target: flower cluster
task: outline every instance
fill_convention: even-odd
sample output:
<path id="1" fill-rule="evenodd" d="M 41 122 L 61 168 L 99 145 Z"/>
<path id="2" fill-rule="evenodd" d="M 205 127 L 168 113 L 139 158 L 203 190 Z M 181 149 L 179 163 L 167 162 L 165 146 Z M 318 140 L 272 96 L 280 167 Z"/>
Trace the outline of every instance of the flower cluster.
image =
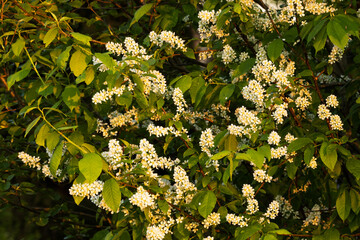
<path id="1" fill-rule="evenodd" d="M 92 98 L 92 102 L 95 104 L 99 104 L 106 101 L 110 100 L 112 96 L 116 95 L 117 96 L 121 96 L 123 93 L 125 89 L 125 86 L 121 86 L 120 88 L 116 87 L 114 87 L 111 89 L 108 88 L 107 90 L 104 89 L 99 92 L 96 93 Z"/>
<path id="2" fill-rule="evenodd" d="M 270 176 L 263 170 L 257 169 L 259 170 L 255 170 L 253 174 L 254 180 L 261 183 L 263 182 L 267 182 L 270 183 L 272 179 L 272 176 Z"/>
<path id="3" fill-rule="evenodd" d="M 216 226 L 216 225 L 220 224 L 220 213 L 218 213 L 212 212 L 214 213 L 210 213 L 202 223 L 203 223 L 204 227 L 205 228 L 207 229 L 212 226 Z"/>
<path id="4" fill-rule="evenodd" d="M 18 158 L 20 158 L 24 164 L 32 168 L 37 168 L 35 169 L 40 170 L 41 168 L 40 159 L 39 157 L 35 157 L 31 156 L 28 154 L 24 152 L 19 152 L 18 154 Z"/>
<path id="5" fill-rule="evenodd" d="M 206 129 L 207 130 L 202 131 L 199 144 L 203 152 L 207 153 L 208 156 L 212 156 L 211 151 L 210 153 L 210 148 L 214 147 L 214 137 L 210 128 Z"/>
<path id="6" fill-rule="evenodd" d="M 266 217 L 267 217 L 271 219 L 275 219 L 276 217 L 279 213 L 279 203 L 275 200 L 271 202 L 265 214 L 263 215 Z"/>
<path id="7" fill-rule="evenodd" d="M 93 196 L 98 195 L 103 189 L 104 182 L 100 181 L 101 180 L 97 180 L 90 184 L 88 183 L 81 183 L 73 184 L 71 188 L 69 190 L 70 195 L 80 197 L 85 197 L 89 199 Z"/>
<path id="8" fill-rule="evenodd" d="M 164 42 L 169 44 L 172 48 L 179 49 L 184 52 L 186 51 L 185 45 L 184 42 L 186 42 L 174 34 L 176 33 L 169 31 L 163 31 L 159 34 L 155 34 L 157 33 L 153 31 L 149 33 L 150 42 L 151 42 L 160 47 L 162 46 Z"/>
<path id="9" fill-rule="evenodd" d="M 237 216 L 234 214 L 227 214 L 226 217 L 226 221 L 231 224 L 234 225 L 239 225 L 239 227 L 244 227 L 248 226 L 247 221 L 250 219 L 248 219 L 243 216 L 239 217 L 241 216 Z"/>
<path id="10" fill-rule="evenodd" d="M 141 186 L 140 186 L 137 188 L 137 192 L 130 197 L 129 200 L 131 204 L 139 207 L 143 212 L 146 207 L 151 207 L 155 205 L 155 199 L 153 195 L 152 195 Z"/>

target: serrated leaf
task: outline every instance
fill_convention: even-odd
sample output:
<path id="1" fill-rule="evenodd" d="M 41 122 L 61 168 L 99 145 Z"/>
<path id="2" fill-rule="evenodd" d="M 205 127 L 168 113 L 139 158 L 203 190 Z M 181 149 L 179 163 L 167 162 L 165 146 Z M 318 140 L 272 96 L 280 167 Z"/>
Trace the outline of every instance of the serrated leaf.
<path id="1" fill-rule="evenodd" d="M 347 43 L 349 38 L 346 32 L 342 26 L 337 22 L 334 20 L 330 20 L 328 24 L 327 25 L 327 33 L 332 43 L 343 50 Z"/>
<path id="2" fill-rule="evenodd" d="M 186 52 L 184 52 L 184 54 L 185 56 L 191 59 L 196 59 L 193 49 L 189 48 L 188 47 Z"/>
<path id="3" fill-rule="evenodd" d="M 265 156 L 261 153 L 253 149 L 250 149 L 247 151 L 247 155 L 251 157 L 250 158 L 251 162 L 252 162 L 259 168 L 261 168 L 264 162 Z"/>
<path id="4" fill-rule="evenodd" d="M 9 76 L 8 76 L 7 80 L 7 84 L 9 89 L 16 83 L 14 82 L 18 82 L 20 81 L 27 77 L 31 70 L 32 69 L 25 69 L 21 70 Z"/>
<path id="5" fill-rule="evenodd" d="M 192 78 L 190 76 L 186 75 L 185 75 L 183 76 L 176 82 L 175 87 L 176 88 L 180 88 L 180 91 L 181 89 L 182 93 L 185 93 L 189 88 L 190 90 L 190 88 L 192 84 Z"/>
<path id="6" fill-rule="evenodd" d="M 211 157 L 211 159 L 216 160 L 222 159 L 222 158 L 231 154 L 231 151 L 223 151 L 218 153 L 217 153 Z"/>
<path id="7" fill-rule="evenodd" d="M 223 87 L 221 91 L 220 92 L 219 96 L 219 100 L 222 105 L 225 104 L 226 101 L 229 100 L 233 93 L 235 89 L 235 85 L 233 84 L 228 84 L 227 86 Z"/>
<path id="8" fill-rule="evenodd" d="M 21 52 L 25 46 L 25 40 L 22 38 L 18 38 L 16 42 L 11 45 L 11 48 L 13 52 L 16 56 L 19 56 Z"/>
<path id="9" fill-rule="evenodd" d="M 336 149 L 337 145 L 335 144 L 328 144 L 327 142 L 323 142 L 320 149 L 320 157 L 324 164 L 332 171 L 333 171 L 337 161 L 337 153 Z"/>
<path id="10" fill-rule="evenodd" d="M 340 240 L 340 233 L 337 229 L 333 228 L 329 228 L 331 229 L 326 230 L 324 234 L 323 233 L 323 238 L 327 240 Z"/>
<path id="11" fill-rule="evenodd" d="M 72 32 L 70 33 L 72 37 L 81 42 L 85 44 L 85 45 L 89 45 L 89 43 L 92 39 L 91 37 L 77 32 Z"/>
<path id="12" fill-rule="evenodd" d="M 25 136 L 26 137 L 27 135 L 33 127 L 37 124 L 40 119 L 41 116 L 39 116 L 31 122 L 26 129 Z"/>
<path id="13" fill-rule="evenodd" d="M 234 77 L 238 77 L 246 73 L 251 70 L 251 69 L 254 65 L 256 60 L 254 58 L 250 58 L 242 62 L 238 65 L 234 71 L 233 76 Z"/>
<path id="14" fill-rule="evenodd" d="M 288 147 L 288 152 L 291 153 L 295 151 L 299 150 L 305 146 L 311 143 L 313 143 L 313 141 L 309 138 L 299 138 L 295 140 L 290 143 Z"/>
<path id="15" fill-rule="evenodd" d="M 212 212 L 215 206 L 216 202 L 216 198 L 215 194 L 211 191 L 205 191 L 201 196 L 200 205 L 198 206 L 198 210 L 201 216 L 205 218 Z"/>
<path id="16" fill-rule="evenodd" d="M 116 64 L 114 59 L 108 54 L 102 53 L 95 53 L 95 57 L 99 59 L 107 68 L 112 69 L 114 68 Z"/>
<path id="17" fill-rule="evenodd" d="M 153 3 L 150 3 L 146 4 L 141 7 L 135 12 L 134 17 L 130 25 L 131 26 L 147 13 L 153 6 Z"/>
<path id="18" fill-rule="evenodd" d="M 60 30 L 56 27 L 53 28 L 49 29 L 49 30 L 45 35 L 43 41 L 43 42 L 45 45 L 46 48 L 56 37 L 59 31 Z"/>
<path id="19" fill-rule="evenodd" d="M 61 95 L 63 100 L 65 103 L 70 109 L 72 112 L 72 110 L 80 105 L 80 92 L 76 86 L 74 85 L 68 85 L 70 86 L 66 86 L 66 87 Z"/>
<path id="20" fill-rule="evenodd" d="M 320 32 L 321 28 L 322 30 L 325 23 L 326 23 L 327 19 L 325 19 L 321 20 L 319 23 L 318 22 L 309 34 L 307 38 L 307 42 L 309 42 L 313 39 L 316 34 Z"/>
<path id="21" fill-rule="evenodd" d="M 56 176 L 56 172 L 58 168 L 61 161 L 62 154 L 63 148 L 63 141 L 60 142 L 60 143 L 55 149 L 50 160 L 50 164 L 49 165 L 51 174 L 55 177 Z"/>
<path id="22" fill-rule="evenodd" d="M 280 39 L 276 39 L 270 43 L 267 50 L 268 57 L 274 62 L 280 55 L 284 47 L 284 44 L 282 40 Z"/>
<path id="23" fill-rule="evenodd" d="M 349 216 L 351 207 L 351 202 L 348 191 L 346 190 L 337 198 L 336 203 L 336 208 L 339 216 L 344 222 L 348 216 Z"/>
<path id="24" fill-rule="evenodd" d="M 360 160 L 358 160 L 354 158 L 349 158 L 346 162 L 346 168 L 348 169 L 350 173 L 354 175 L 356 179 L 360 179 Z"/>
<path id="25" fill-rule="evenodd" d="M 324 48 L 326 43 L 327 37 L 327 32 L 325 27 L 323 28 L 322 28 L 320 32 L 316 35 L 314 41 L 313 46 L 315 49 L 316 53 Z"/>
<path id="26" fill-rule="evenodd" d="M 98 154 L 94 153 L 88 153 L 84 155 L 84 157 L 79 162 L 79 169 L 86 179 L 90 183 L 94 182 L 100 175 L 102 171 L 103 162 L 101 158 Z"/>
<path id="27" fill-rule="evenodd" d="M 102 193 L 102 195 L 106 204 L 113 210 L 111 211 L 117 212 L 119 208 L 121 201 L 121 192 L 118 183 L 112 178 L 105 181 Z"/>
<path id="28" fill-rule="evenodd" d="M 72 54 L 70 61 L 70 68 L 71 70 L 77 78 L 84 70 L 85 70 L 87 66 L 86 59 L 86 55 L 79 50 L 76 51 L 76 52 Z"/>
<path id="29" fill-rule="evenodd" d="M 66 64 L 69 58 L 71 49 L 72 49 L 72 46 L 68 46 L 58 57 L 56 63 L 58 67 L 64 70 L 66 68 Z"/>
<path id="30" fill-rule="evenodd" d="M 46 124 L 44 124 L 40 129 L 36 136 L 36 144 L 40 146 L 44 146 L 45 148 L 45 141 L 48 135 L 49 135 L 50 129 L 48 125 Z"/>

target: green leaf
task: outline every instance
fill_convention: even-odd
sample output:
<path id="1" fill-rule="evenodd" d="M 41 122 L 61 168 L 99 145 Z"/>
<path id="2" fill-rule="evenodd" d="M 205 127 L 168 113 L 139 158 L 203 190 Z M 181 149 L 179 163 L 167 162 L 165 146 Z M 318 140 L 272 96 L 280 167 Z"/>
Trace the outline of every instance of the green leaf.
<path id="1" fill-rule="evenodd" d="M 191 59 L 196 59 L 193 49 L 189 48 L 188 47 L 186 52 L 184 52 L 184 54 L 185 56 Z"/>
<path id="2" fill-rule="evenodd" d="M 280 55 L 284 47 L 284 44 L 282 40 L 281 39 L 277 39 L 273 41 L 269 44 L 267 51 L 268 57 L 274 62 Z"/>
<path id="3" fill-rule="evenodd" d="M 84 157 L 79 162 L 79 170 L 90 183 L 94 182 L 100 175 L 102 171 L 103 162 L 101 158 L 98 154 L 94 153 L 88 153 L 84 155 Z"/>
<path id="4" fill-rule="evenodd" d="M 357 180 L 360 179 L 360 160 L 358 160 L 354 158 L 349 158 L 346 162 L 346 167 L 349 171 L 350 173 L 354 175 Z"/>
<path id="5" fill-rule="evenodd" d="M 234 79 L 236 77 L 238 77 L 246 73 L 251 70 L 254 65 L 256 60 L 253 58 L 249 58 L 239 64 L 234 71 L 233 75 Z"/>
<path id="6" fill-rule="evenodd" d="M 235 151 L 236 151 L 238 144 L 238 142 L 235 135 L 229 135 L 225 137 L 224 146 L 224 150 Z"/>
<path id="7" fill-rule="evenodd" d="M 19 56 L 25 46 L 25 40 L 22 38 L 18 38 L 16 42 L 11 45 L 11 48 L 13 52 L 16 56 Z"/>
<path id="8" fill-rule="evenodd" d="M 324 19 L 322 20 L 318 23 L 317 23 L 313 29 L 309 34 L 307 38 L 307 42 L 310 42 L 318 32 L 322 29 L 323 29 L 324 24 L 327 22 L 327 19 Z"/>
<path id="9" fill-rule="evenodd" d="M 239 3 L 235 3 L 234 6 L 234 12 L 238 13 L 239 15 L 241 13 L 242 9 L 241 5 Z"/>
<path id="10" fill-rule="evenodd" d="M 71 70 L 77 78 L 86 68 L 87 66 L 86 58 L 86 55 L 79 50 L 76 51 L 76 52 L 72 54 L 70 61 L 70 68 Z"/>
<path id="11" fill-rule="evenodd" d="M 360 196 L 359 192 L 358 192 L 354 189 L 350 189 L 349 196 L 350 194 L 351 205 L 351 209 L 355 212 L 353 213 L 358 214 L 360 209 Z"/>
<path id="12" fill-rule="evenodd" d="M 337 229 L 333 228 L 329 228 L 331 229 L 326 230 L 324 234 L 323 233 L 324 239 L 329 240 L 340 240 L 340 233 Z"/>
<path id="13" fill-rule="evenodd" d="M 106 204 L 113 210 L 111 211 L 117 212 L 119 208 L 121 201 L 121 192 L 118 184 L 115 179 L 111 178 L 105 181 L 102 193 L 102 195 Z"/>
<path id="14" fill-rule="evenodd" d="M 182 93 L 185 93 L 189 88 L 190 90 L 190 88 L 192 84 L 192 78 L 190 76 L 186 75 L 185 75 L 183 76 L 176 82 L 175 87 L 176 88 L 180 88 L 180 91 L 181 89 Z"/>
<path id="15" fill-rule="evenodd" d="M 253 149 L 248 149 L 247 153 L 250 157 L 251 162 L 252 162 L 257 166 L 255 167 L 261 168 L 264 162 L 265 157 L 264 156 L 263 154 Z"/>
<path id="16" fill-rule="evenodd" d="M 72 112 L 72 110 L 80 105 L 80 92 L 76 86 L 74 85 L 69 85 L 68 87 L 67 85 L 62 94 L 62 98 L 65 103 L 70 109 Z"/>
<path id="17" fill-rule="evenodd" d="M 346 190 L 337 198 L 336 203 L 336 207 L 339 217 L 344 221 L 346 220 L 350 213 L 351 207 L 351 202 L 349 194 L 350 193 Z"/>
<path id="18" fill-rule="evenodd" d="M 217 200 L 215 194 L 211 191 L 206 191 L 201 194 L 200 206 L 199 204 L 198 209 L 198 210 L 201 216 L 205 218 L 212 212 L 215 206 Z"/>
<path id="19" fill-rule="evenodd" d="M 192 84 L 189 90 L 191 98 L 192 103 L 195 103 L 196 97 L 198 92 L 201 87 L 205 85 L 205 80 L 201 77 L 197 77 L 192 80 Z"/>
<path id="20" fill-rule="evenodd" d="M 8 76 L 7 80 L 7 84 L 9 89 L 16 83 L 14 82 L 18 82 L 22 80 L 27 77 L 31 70 L 32 69 L 25 69 L 21 70 L 9 76 Z"/>
<path id="21" fill-rule="evenodd" d="M 43 42 L 45 45 L 46 48 L 56 37 L 59 31 L 60 30 L 56 27 L 50 29 L 49 30 L 44 37 Z"/>
<path id="22" fill-rule="evenodd" d="M 141 7 L 135 12 L 134 17 L 130 25 L 131 26 L 147 13 L 153 6 L 153 3 L 150 3 L 146 4 Z"/>
<path id="23" fill-rule="evenodd" d="M 342 26 L 336 21 L 331 19 L 327 25 L 327 33 L 332 43 L 343 50 L 347 43 L 349 38 L 346 32 Z"/>
<path id="24" fill-rule="evenodd" d="M 269 233 L 273 233 L 281 235 L 291 235 L 291 232 L 287 231 L 289 230 L 283 229 L 275 229 L 277 230 L 273 230 L 269 231 Z"/>
<path id="25" fill-rule="evenodd" d="M 237 235 L 236 240 L 245 240 L 249 238 L 255 234 L 262 229 L 261 225 L 257 223 L 254 224 L 249 226 L 243 229 L 243 231 L 239 232 L 241 233 Z M 240 227 L 239 229 L 241 229 Z"/>
<path id="26" fill-rule="evenodd" d="M 322 28 L 321 30 L 315 37 L 313 45 L 315 49 L 316 53 L 324 48 L 327 38 L 327 33 L 326 28 Z"/>
<path id="27" fill-rule="evenodd" d="M 107 68 L 112 69 L 114 68 L 116 64 L 114 59 L 108 54 L 102 53 L 95 53 L 95 57 L 99 59 Z"/>
<path id="28" fill-rule="evenodd" d="M 221 91 L 220 92 L 219 96 L 219 100 L 222 105 L 224 105 L 227 100 L 229 100 L 233 93 L 235 89 L 235 85 L 233 84 L 228 84 L 227 86 L 223 87 Z"/>
<path id="29" fill-rule="evenodd" d="M 70 52 L 72 48 L 72 46 L 68 46 L 58 57 L 56 62 L 57 66 L 63 70 L 65 70 L 67 61 L 68 61 L 70 54 Z"/>
<path id="30" fill-rule="evenodd" d="M 305 146 L 311 143 L 313 143 L 313 141 L 309 138 L 299 138 L 295 140 L 290 143 L 288 147 L 288 152 L 291 153 L 295 151 L 299 150 Z"/>
<path id="31" fill-rule="evenodd" d="M 259 148 L 258 149 L 259 152 L 263 155 L 269 160 L 271 160 L 271 149 L 269 145 L 264 145 Z"/>
<path id="32" fill-rule="evenodd" d="M 48 125 L 46 124 L 44 124 L 40 129 L 36 136 L 36 144 L 40 146 L 44 146 L 45 148 L 45 141 L 48 135 L 49 135 L 50 129 Z"/>
<path id="33" fill-rule="evenodd" d="M 337 161 L 337 153 L 336 149 L 337 145 L 335 144 L 328 144 L 327 142 L 323 142 L 320 149 L 320 155 L 321 159 L 326 166 L 332 171 L 333 171 Z"/>
<path id="34" fill-rule="evenodd" d="M 70 33 L 72 37 L 81 42 L 85 44 L 86 45 L 90 45 L 89 43 L 92 39 L 91 37 L 77 32 L 72 32 Z"/>
<path id="35" fill-rule="evenodd" d="M 278 238 L 277 239 L 276 235 L 269 233 L 268 233 L 264 236 L 264 240 L 277 240 Z"/>
<path id="36" fill-rule="evenodd" d="M 159 199 L 158 201 L 158 205 L 161 211 L 165 214 L 167 214 L 169 209 L 169 205 L 167 201 L 165 200 L 163 200 Z"/>
<path id="37" fill-rule="evenodd" d="M 310 145 L 305 149 L 304 154 L 304 162 L 307 164 L 309 164 L 313 156 L 314 156 L 315 150 L 313 145 Z"/>
<path id="38" fill-rule="evenodd" d="M 222 158 L 231 154 L 231 151 L 223 151 L 218 153 L 217 153 L 211 157 L 211 159 L 216 160 L 222 159 Z"/>
<path id="39" fill-rule="evenodd" d="M 56 172 L 59 166 L 61 160 L 63 149 L 63 141 L 61 141 L 59 145 L 56 147 L 50 160 L 50 164 L 49 165 L 51 174 L 55 177 L 56 177 Z"/>
<path id="40" fill-rule="evenodd" d="M 26 137 L 30 130 L 37 124 L 40 119 L 41 116 L 39 116 L 31 122 L 26 129 L 25 136 Z"/>

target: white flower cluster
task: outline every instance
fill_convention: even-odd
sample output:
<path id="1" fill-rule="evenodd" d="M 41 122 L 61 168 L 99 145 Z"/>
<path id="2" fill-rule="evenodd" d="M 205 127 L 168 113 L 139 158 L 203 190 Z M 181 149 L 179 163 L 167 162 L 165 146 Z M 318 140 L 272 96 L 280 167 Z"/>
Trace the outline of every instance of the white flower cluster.
<path id="1" fill-rule="evenodd" d="M 248 100 L 252 102 L 258 107 L 262 107 L 264 104 L 264 97 L 265 89 L 261 86 L 260 82 L 259 82 L 255 80 L 250 80 L 252 81 L 249 81 L 248 85 L 243 88 L 242 90 L 242 94 L 244 98 L 244 99 Z"/>
<path id="2" fill-rule="evenodd" d="M 177 113 L 182 113 L 185 109 L 183 108 L 187 107 L 187 105 L 183 96 L 183 94 L 180 88 L 175 88 L 173 92 L 172 98 L 174 102 L 177 107 Z"/>
<path id="3" fill-rule="evenodd" d="M 151 225 L 147 227 L 146 234 L 146 239 L 149 240 L 160 240 L 164 239 L 166 234 L 171 233 L 173 233 L 168 229 L 175 223 L 174 219 L 171 218 L 167 221 L 163 221 L 158 225 Z"/>
<path id="4" fill-rule="evenodd" d="M 249 135 L 252 133 L 257 131 L 258 130 L 258 126 L 261 122 L 259 118 L 252 112 L 246 109 L 247 108 L 243 106 L 240 108 L 236 109 L 235 114 L 237 116 L 237 120 L 239 124 L 244 125 L 242 126 L 237 126 L 232 124 L 228 126 L 228 131 L 229 129 L 230 134 L 238 136 L 247 135 L 251 136 Z"/>
<path id="5" fill-rule="evenodd" d="M 327 4 L 318 2 L 315 0 L 287 0 L 286 2 L 286 6 L 281 9 L 281 13 L 279 16 L 279 21 L 282 22 L 286 22 L 290 24 L 291 25 L 295 24 L 296 20 L 296 16 L 297 14 L 300 18 L 301 17 L 305 16 L 305 11 L 307 11 L 315 15 L 320 15 L 324 13 L 331 13 L 337 10 L 331 6 L 327 6 Z"/>
<path id="6" fill-rule="evenodd" d="M 256 213 L 259 209 L 258 202 L 254 197 L 255 197 L 255 193 L 254 190 L 251 185 L 247 184 L 244 184 L 242 188 L 242 193 L 245 198 L 247 198 L 247 203 L 248 203 L 246 211 L 250 214 L 252 214 Z"/>
<path id="7" fill-rule="evenodd" d="M 269 176 L 266 172 L 266 171 L 258 169 L 259 170 L 255 170 L 253 174 L 254 180 L 261 183 L 266 182 L 270 183 L 272 179 L 272 176 Z"/>
<path id="8" fill-rule="evenodd" d="M 146 139 L 142 139 L 141 141 L 140 139 L 139 149 L 141 152 L 142 163 L 143 167 L 147 168 L 151 167 L 157 169 L 162 168 L 171 169 L 175 164 L 179 160 L 173 161 L 169 158 L 162 157 L 158 157 L 158 156 L 153 145 Z"/>
<path id="9" fill-rule="evenodd" d="M 123 164 L 121 161 L 121 156 L 123 155 L 123 151 L 121 146 L 120 145 L 119 141 L 118 141 L 115 139 L 111 139 L 108 144 L 109 151 L 100 153 L 109 164 L 109 169 L 111 170 L 115 170 L 121 167 Z"/>
<path id="10" fill-rule="evenodd" d="M 234 225 L 239 225 L 239 227 L 246 227 L 248 226 L 247 221 L 250 219 L 248 219 L 243 216 L 239 217 L 241 216 L 237 216 L 234 214 L 227 214 L 226 217 L 226 221 L 231 224 Z"/>
<path id="11" fill-rule="evenodd" d="M 167 88 L 166 84 L 166 80 L 163 74 L 156 70 L 151 70 L 148 72 L 144 72 L 140 70 L 134 69 L 134 72 L 139 76 L 141 80 L 144 85 L 144 93 L 145 95 L 149 95 L 151 91 L 155 93 L 164 95 L 166 92 Z"/>
<path id="12" fill-rule="evenodd" d="M 208 229 L 209 227 L 219 225 L 220 223 L 220 213 L 217 213 L 213 212 L 211 213 L 210 213 L 202 223 L 204 226 L 204 228 Z"/>
<path id="13" fill-rule="evenodd" d="M 32 168 L 37 168 L 35 169 L 40 170 L 41 168 L 40 159 L 39 157 L 35 157 L 31 156 L 28 154 L 24 152 L 19 152 L 18 154 L 18 158 L 20 158 L 24 164 Z"/>
<path id="14" fill-rule="evenodd" d="M 275 200 L 271 202 L 268 208 L 266 214 L 265 212 L 264 216 L 269 218 L 271 219 L 275 219 L 278 214 L 279 214 L 279 207 L 280 207 L 278 202 Z"/>
<path id="15" fill-rule="evenodd" d="M 199 144 L 201 148 L 201 151 L 205 152 L 209 156 L 211 157 L 212 155 L 210 151 L 210 148 L 214 147 L 214 137 L 210 128 L 205 129 L 207 130 L 202 131 L 200 138 L 200 140 Z"/>
<path id="16" fill-rule="evenodd" d="M 318 114 L 319 118 L 323 120 L 331 118 L 330 119 L 330 125 L 332 130 L 343 130 L 343 124 L 339 115 L 332 115 L 329 109 L 327 109 L 331 107 L 336 108 L 339 104 L 339 103 L 336 96 L 334 95 L 329 95 L 326 99 L 326 105 L 324 104 L 320 104 L 318 107 Z"/>
<path id="17" fill-rule="evenodd" d="M 287 146 L 280 146 L 282 147 L 275 148 L 271 148 L 271 158 L 274 159 L 278 159 L 282 157 L 287 155 Z"/>
<path id="18" fill-rule="evenodd" d="M 313 156 L 309 163 L 309 167 L 313 169 L 316 169 L 317 168 L 317 164 L 316 160 L 318 160 L 314 157 Z"/>
<path id="19" fill-rule="evenodd" d="M 151 42 L 160 47 L 162 46 L 164 42 L 169 44 L 172 48 L 179 49 L 184 52 L 187 50 L 184 43 L 185 41 L 177 36 L 176 36 L 174 32 L 170 31 L 163 31 L 159 34 L 155 34 L 157 33 L 153 31 L 149 33 L 150 42 Z"/>
<path id="20" fill-rule="evenodd" d="M 297 139 L 298 138 L 295 138 L 292 134 L 288 133 L 287 134 L 285 137 L 285 141 L 288 143 L 291 143 L 293 141 Z"/>
<path id="21" fill-rule="evenodd" d="M 186 128 L 182 127 L 181 131 L 177 130 L 176 128 L 172 126 L 168 127 L 156 126 L 152 123 L 148 125 L 147 130 L 149 132 L 150 136 L 153 135 L 157 136 L 158 137 L 162 137 L 167 135 L 170 133 L 176 136 L 177 137 L 182 135 L 183 134 L 187 134 L 188 130 Z M 188 136 L 188 140 L 190 137 L 191 136 Z"/>
<path id="22" fill-rule="evenodd" d="M 95 104 L 99 104 L 106 101 L 110 100 L 113 95 L 120 96 L 122 95 L 125 89 L 125 86 L 121 86 L 120 88 L 116 87 L 114 87 L 111 89 L 108 88 L 107 90 L 104 89 L 99 92 L 95 93 L 93 97 L 92 98 L 92 102 Z"/>
<path id="23" fill-rule="evenodd" d="M 331 51 L 331 52 L 328 57 L 329 58 L 328 61 L 329 64 L 333 64 L 337 62 L 342 59 L 344 51 L 345 50 L 343 50 L 338 47 L 334 45 Z"/>
<path id="24" fill-rule="evenodd" d="M 288 200 L 287 200 L 283 197 L 279 195 L 277 195 L 275 199 L 279 204 L 280 208 L 280 212 L 282 216 L 283 217 L 287 219 L 293 214 L 293 218 L 296 219 L 298 218 L 298 211 L 294 211 L 292 206 Z"/>
<path id="25" fill-rule="evenodd" d="M 70 195 L 75 196 L 81 197 L 85 197 L 89 199 L 93 196 L 98 195 L 103 189 L 104 182 L 100 181 L 101 180 L 97 180 L 90 184 L 88 183 L 83 183 L 73 184 L 69 190 Z"/>
<path id="26" fill-rule="evenodd" d="M 216 38 L 221 38 L 225 36 L 227 36 L 228 35 L 223 32 L 223 30 L 217 28 L 216 24 L 217 20 L 217 18 L 221 12 L 221 10 L 220 10 L 216 12 L 214 10 L 210 11 L 205 10 L 201 10 L 198 14 L 198 18 L 200 19 L 198 29 L 198 31 L 200 35 L 200 41 L 203 42 L 209 42 L 213 34 L 214 34 L 218 37 Z"/>
<path id="27" fill-rule="evenodd" d="M 279 145 L 280 141 L 281 141 L 281 137 L 279 135 L 276 131 L 272 131 L 269 135 L 268 138 L 268 140 L 267 140 L 270 145 L 277 145 L 275 146 Z"/>
<path id="28" fill-rule="evenodd" d="M 130 203 L 133 205 L 140 207 L 140 208 L 142 211 L 147 207 L 151 207 L 155 205 L 155 199 L 153 195 L 152 195 L 141 186 L 140 185 L 137 189 L 137 192 L 129 198 Z"/>
<path id="29" fill-rule="evenodd" d="M 285 119 L 283 118 L 288 116 L 287 107 L 288 109 L 288 105 L 287 103 L 283 103 L 279 105 L 277 105 L 275 106 L 275 110 L 272 114 L 273 118 L 274 118 L 277 124 L 282 124 L 284 120 Z"/>
<path id="30" fill-rule="evenodd" d="M 221 57 L 224 64 L 226 65 L 230 63 L 236 59 L 236 53 L 233 49 L 228 43 L 227 45 L 225 45 L 223 50 L 221 54 Z"/>
<path id="31" fill-rule="evenodd" d="M 136 124 L 137 122 L 138 111 L 137 110 L 134 106 L 132 109 L 130 109 L 124 113 L 125 114 L 120 113 L 116 110 L 108 115 L 109 121 L 112 128 L 121 127 L 126 125 L 130 125 L 131 126 Z"/>
<path id="32" fill-rule="evenodd" d="M 194 184 L 190 182 L 185 170 L 179 166 L 175 166 L 174 173 L 173 177 L 175 181 L 175 185 L 174 185 L 176 193 L 176 196 L 174 200 L 174 204 L 178 204 L 186 195 L 186 202 L 191 202 L 193 195 L 188 193 L 188 192 L 192 191 L 196 191 L 197 189 Z"/>
<path id="33" fill-rule="evenodd" d="M 303 227 L 306 227 L 310 225 L 317 226 L 319 225 L 321 218 L 321 209 L 319 205 L 317 204 L 315 204 L 311 210 L 312 211 L 306 211 L 305 216 L 306 214 L 306 218 L 303 222 Z"/>

